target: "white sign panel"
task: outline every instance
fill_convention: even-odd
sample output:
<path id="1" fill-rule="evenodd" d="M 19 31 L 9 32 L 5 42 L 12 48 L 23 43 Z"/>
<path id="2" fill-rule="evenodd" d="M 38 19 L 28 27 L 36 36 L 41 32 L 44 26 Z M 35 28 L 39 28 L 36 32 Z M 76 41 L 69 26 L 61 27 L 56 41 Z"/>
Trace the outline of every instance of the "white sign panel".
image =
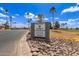
<path id="1" fill-rule="evenodd" d="M 38 37 L 45 37 L 45 31 L 35 31 L 35 36 Z"/>
<path id="2" fill-rule="evenodd" d="M 34 31 L 35 29 L 35 34 L 33 34 L 37 37 L 45 37 L 45 23 L 40 23 L 42 24 L 37 23 L 36 22 L 35 27 Z"/>

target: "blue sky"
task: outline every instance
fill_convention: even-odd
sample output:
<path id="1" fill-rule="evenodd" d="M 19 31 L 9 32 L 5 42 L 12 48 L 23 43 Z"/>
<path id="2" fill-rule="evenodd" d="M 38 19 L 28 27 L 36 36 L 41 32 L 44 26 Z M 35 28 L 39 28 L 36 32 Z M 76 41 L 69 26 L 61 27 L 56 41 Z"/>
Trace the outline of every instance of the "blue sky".
<path id="1" fill-rule="evenodd" d="M 19 26 L 25 26 L 27 24 L 27 20 L 28 16 L 27 17 L 26 13 L 29 12 L 31 16 L 30 17 L 34 20 L 32 21 L 36 21 L 36 18 L 35 17 L 39 14 L 41 13 L 44 14 L 45 18 L 44 20 L 47 21 L 52 21 L 50 22 L 54 21 L 52 19 L 52 15 L 49 11 L 51 7 L 55 7 L 56 8 L 55 19 L 56 20 L 60 22 L 61 23 L 66 23 L 64 22 L 68 23 L 68 26 L 71 27 L 79 27 L 79 4 L 75 3 L 0 3 L 0 19 L 1 21 L 5 21 L 5 16 L 13 16 L 13 19 L 11 20 L 16 21 L 18 27 Z M 6 9 L 10 10 L 9 11 L 8 15 L 5 15 L 3 11 Z"/>

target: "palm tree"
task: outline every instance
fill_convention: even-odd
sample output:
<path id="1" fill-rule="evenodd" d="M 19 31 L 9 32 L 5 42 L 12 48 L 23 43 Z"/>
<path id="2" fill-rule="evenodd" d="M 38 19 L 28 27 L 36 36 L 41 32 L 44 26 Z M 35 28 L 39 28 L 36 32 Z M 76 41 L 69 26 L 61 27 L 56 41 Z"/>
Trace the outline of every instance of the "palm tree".
<path id="1" fill-rule="evenodd" d="M 67 27 L 67 23 L 62 23 L 61 26 L 63 28 Z"/>
<path id="2" fill-rule="evenodd" d="M 29 27 L 29 13 L 25 14 L 28 16 L 28 21 L 27 19 L 28 25 L 28 29 Z"/>
<path id="3" fill-rule="evenodd" d="M 12 26 L 12 16 L 9 16 L 10 20 L 10 29 Z"/>
<path id="4" fill-rule="evenodd" d="M 66 22 L 65 24 L 66 28 L 65 26 L 66 30 L 68 27 Z"/>
<path id="5" fill-rule="evenodd" d="M 15 30 L 17 28 L 16 24 L 18 23 L 16 21 L 12 22 L 15 24 Z"/>
<path id="6" fill-rule="evenodd" d="M 54 16 L 55 11 L 56 13 L 56 8 L 55 7 L 51 7 L 50 10 L 51 14 L 52 12 L 53 18 L 53 31 L 54 29 L 54 21 L 55 23 Z"/>
<path id="7" fill-rule="evenodd" d="M 9 25 L 7 18 L 9 17 L 7 17 L 8 11 L 6 8 L 4 11 L 4 13 L 6 16 L 6 25 Z"/>
<path id="8" fill-rule="evenodd" d="M 32 20 L 30 17 L 29 11 L 26 15 L 28 16 L 28 27 L 29 29 L 29 24 Z"/>
<path id="9" fill-rule="evenodd" d="M 65 26 L 64 23 L 61 23 L 61 28 L 63 28 Z"/>
<path id="10" fill-rule="evenodd" d="M 5 9 L 4 13 L 6 16 L 8 14 L 8 10 L 6 9 Z M 6 17 L 6 22 L 7 20 L 7 16 Z"/>

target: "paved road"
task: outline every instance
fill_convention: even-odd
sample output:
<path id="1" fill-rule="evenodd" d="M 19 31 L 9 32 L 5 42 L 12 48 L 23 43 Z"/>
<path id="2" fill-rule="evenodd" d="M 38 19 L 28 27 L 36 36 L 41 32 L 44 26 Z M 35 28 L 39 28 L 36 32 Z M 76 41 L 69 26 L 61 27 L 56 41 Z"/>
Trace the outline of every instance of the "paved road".
<path id="1" fill-rule="evenodd" d="M 1 31 L 0 29 L 0 55 L 16 55 L 14 54 L 18 52 L 14 51 L 17 49 L 15 48 L 14 48 L 16 44 L 20 39 L 26 32 L 25 30 L 3 30 Z"/>

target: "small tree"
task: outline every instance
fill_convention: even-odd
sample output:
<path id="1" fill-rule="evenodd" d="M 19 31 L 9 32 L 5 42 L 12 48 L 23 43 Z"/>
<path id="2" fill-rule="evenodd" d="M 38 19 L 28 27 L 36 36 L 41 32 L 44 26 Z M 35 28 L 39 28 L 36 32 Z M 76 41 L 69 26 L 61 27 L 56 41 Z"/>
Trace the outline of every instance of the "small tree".
<path id="1" fill-rule="evenodd" d="M 56 29 L 60 28 L 60 23 L 57 21 L 56 20 L 54 27 Z"/>
<path id="2" fill-rule="evenodd" d="M 79 28 L 77 27 L 74 29 L 78 30 Z"/>
<path id="3" fill-rule="evenodd" d="M 68 25 L 67 27 L 67 23 L 62 23 L 61 26 L 61 28 L 66 29 L 67 29 Z"/>

